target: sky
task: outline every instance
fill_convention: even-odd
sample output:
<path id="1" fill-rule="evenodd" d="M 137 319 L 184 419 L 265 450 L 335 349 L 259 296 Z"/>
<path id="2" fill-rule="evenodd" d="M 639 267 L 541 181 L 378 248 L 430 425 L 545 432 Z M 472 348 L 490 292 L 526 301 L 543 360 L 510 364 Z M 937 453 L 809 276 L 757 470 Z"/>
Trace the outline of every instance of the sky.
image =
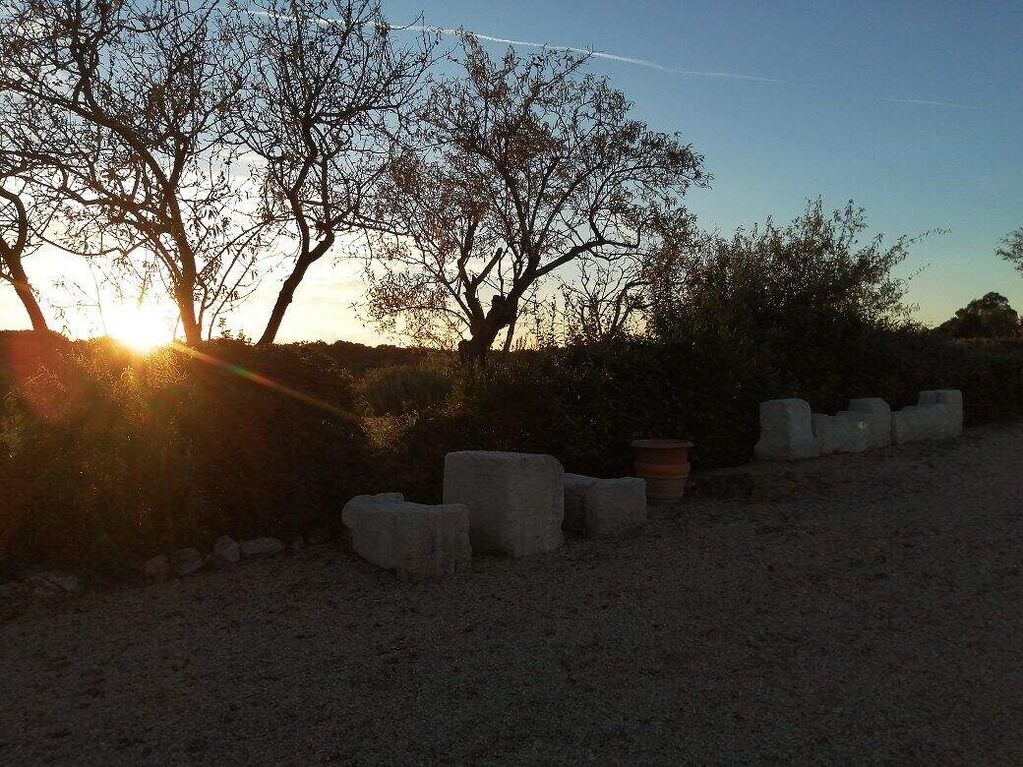
<path id="1" fill-rule="evenodd" d="M 383 0 L 392 25 L 416 21 L 440 28 L 461 28 L 494 38 L 595 50 L 590 70 L 607 76 L 635 102 L 635 114 L 656 130 L 679 131 L 704 157 L 713 185 L 690 192 L 687 203 L 704 229 L 726 231 L 773 216 L 784 223 L 802 211 L 807 198 L 823 197 L 826 208 L 839 208 L 851 199 L 866 209 L 871 230 L 891 238 L 934 230 L 950 230 L 917 243 L 901 274 L 912 277 L 909 299 L 919 305 L 918 320 L 936 325 L 973 298 L 993 290 L 1004 294 L 1023 312 L 1023 278 L 993 254 L 999 240 L 1023 222 L 1023 2 L 769 2 L 614 0 L 517 0 L 513 3 L 466 0 Z M 346 339 L 372 343 L 386 340 L 352 316 L 362 288 L 355 265 L 319 263 L 312 268 L 286 319 L 278 340 Z M 270 282 L 237 314 L 236 328 L 257 336 L 272 304 L 276 285 Z M 67 271 L 65 260 L 42 252 L 28 266 L 41 288 Z M 12 290 L 0 290 L 0 328 L 27 326 Z M 95 332 L 96 320 L 74 320 L 73 334 Z M 483 41 L 497 52 L 504 43 Z"/>

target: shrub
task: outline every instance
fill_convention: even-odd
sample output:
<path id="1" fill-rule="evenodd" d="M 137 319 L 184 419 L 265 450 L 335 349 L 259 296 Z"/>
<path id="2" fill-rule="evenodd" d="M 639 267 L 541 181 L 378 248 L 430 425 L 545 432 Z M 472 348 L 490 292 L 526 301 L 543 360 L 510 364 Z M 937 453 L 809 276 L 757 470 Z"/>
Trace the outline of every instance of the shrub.
<path id="1" fill-rule="evenodd" d="M 259 351 L 241 344 L 213 344 L 200 358 L 169 350 L 140 359 L 107 342 L 80 343 L 40 363 L 31 374 L 19 376 L 5 399 L 4 440 L 8 452 L 0 467 L 0 532 L 7 536 L 6 556 L 8 567 L 42 564 L 53 566 L 107 565 L 115 569 L 173 546 L 206 545 L 216 536 L 287 535 L 334 522 L 341 505 L 353 495 L 375 486 L 373 454 L 357 418 L 351 414 L 352 380 L 333 360 L 298 346 Z"/>
<path id="2" fill-rule="evenodd" d="M 453 385 L 451 376 L 440 368 L 405 365 L 370 370 L 361 379 L 359 391 L 370 412 L 377 415 L 396 415 L 425 410 L 440 405 L 452 393 Z"/>
<path id="3" fill-rule="evenodd" d="M 1023 340 L 955 342 L 917 328 L 866 328 L 837 347 L 812 348 L 813 363 L 790 367 L 771 345 L 738 342 L 723 336 L 677 336 L 669 342 L 639 340 L 496 355 L 488 369 L 450 372 L 406 365 L 351 376 L 324 344 L 253 347 L 235 342 L 213 343 L 200 357 L 170 351 L 141 359 L 108 342 L 62 342 L 29 355 L 21 345 L 16 363 L 3 367 L 10 383 L 0 413 L 0 559 L 15 569 L 33 565 L 104 568 L 116 573 L 162 550 L 187 545 L 208 546 L 216 536 L 287 535 L 337 523 L 342 505 L 354 495 L 396 489 L 415 501 L 436 502 L 441 498 L 444 455 L 451 450 L 480 449 L 543 452 L 558 456 L 568 471 L 601 476 L 631 474 L 630 439 L 651 436 L 688 437 L 697 444 L 692 457 L 696 470 L 748 461 L 758 433 L 758 403 L 773 397 L 801 396 L 821 413 L 842 410 L 851 396 L 882 396 L 896 407 L 913 403 L 920 389 L 952 387 L 964 390 L 967 424 L 1023 416 Z M 369 413 L 357 414 L 369 391 L 375 399 Z"/>

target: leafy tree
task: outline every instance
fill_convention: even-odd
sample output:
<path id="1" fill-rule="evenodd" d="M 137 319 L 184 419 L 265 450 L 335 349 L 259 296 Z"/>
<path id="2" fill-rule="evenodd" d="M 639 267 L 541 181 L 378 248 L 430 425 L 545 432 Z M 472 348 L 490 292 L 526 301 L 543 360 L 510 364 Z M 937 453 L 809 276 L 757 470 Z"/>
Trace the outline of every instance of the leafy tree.
<path id="1" fill-rule="evenodd" d="M 367 270 L 369 318 L 387 330 L 401 329 L 421 342 L 456 337 L 464 361 L 481 363 L 503 330 L 509 346 L 523 300 L 557 270 L 577 262 L 610 264 L 652 248 L 663 238 L 673 236 L 689 218 L 680 201 L 691 185 L 707 183 L 700 156 L 676 136 L 654 132 L 630 115 L 632 104 L 605 80 L 580 73 L 586 57 L 547 50 L 525 59 L 510 49 L 501 60 L 494 60 L 470 37 L 464 39 L 463 76 L 436 83 L 419 111 L 416 148 L 400 152 L 392 164 L 380 190 L 381 217 L 393 215 L 391 231 L 373 238 L 375 260 Z"/>
<path id="2" fill-rule="evenodd" d="M 997 338 L 1012 337 L 1020 334 L 1020 319 L 1006 297 L 996 292 L 989 292 L 982 297 L 971 301 L 964 307 L 956 311 L 954 316 L 939 326 L 938 331 L 956 338 Z"/>
<path id="3" fill-rule="evenodd" d="M 881 234 L 862 244 L 859 239 L 867 227 L 865 212 L 850 202 L 844 209 L 826 213 L 820 199 L 808 201 L 805 212 L 786 227 L 779 226 L 771 219 L 748 230 L 740 227 L 730 239 L 717 234 L 705 235 L 694 248 L 669 250 L 650 268 L 653 274 L 648 292 L 651 305 L 650 327 L 655 336 L 667 339 L 703 334 L 726 336 L 748 343 L 773 342 L 793 350 L 815 344 L 836 343 L 863 328 L 892 327 L 908 323 L 910 310 L 905 303 L 906 281 L 893 275 L 893 270 L 904 261 L 915 238 L 901 237 L 886 246 Z"/>

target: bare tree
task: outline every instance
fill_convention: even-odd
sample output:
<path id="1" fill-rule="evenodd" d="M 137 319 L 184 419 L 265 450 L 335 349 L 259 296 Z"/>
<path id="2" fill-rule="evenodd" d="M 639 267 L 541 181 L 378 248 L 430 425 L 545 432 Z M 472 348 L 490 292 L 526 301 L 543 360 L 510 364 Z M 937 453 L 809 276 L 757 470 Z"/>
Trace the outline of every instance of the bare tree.
<path id="1" fill-rule="evenodd" d="M 435 84 L 420 111 L 416 150 L 402 152 L 392 165 L 379 200 L 397 223 L 388 234 L 374 238 L 374 262 L 368 266 L 368 315 L 380 326 L 418 334 L 425 328 L 448 327 L 463 338 L 459 345 L 464 361 L 481 363 L 501 332 L 514 324 L 524 296 L 554 271 L 576 261 L 612 263 L 655 246 L 663 222 L 672 220 L 683 211 L 681 199 L 691 185 L 706 183 L 701 158 L 676 136 L 654 132 L 630 116 L 631 103 L 603 79 L 581 74 L 585 56 L 547 51 L 522 59 L 511 49 L 496 62 L 468 35 L 464 44 L 464 76 Z"/>
<path id="2" fill-rule="evenodd" d="M 256 265 L 255 246 L 263 225 L 245 215 L 245 186 L 239 161 L 240 148 L 230 141 L 228 115 L 242 88 L 242 66 L 231 43 L 232 8 L 216 0 L 87 1 L 83 0 L 17 0 L 9 10 L 0 47 L 0 87 L 25 99 L 34 118 L 31 130 L 22 131 L 18 153 L 49 169 L 53 182 L 47 187 L 66 224 L 63 245 L 84 252 L 116 252 L 130 271 L 146 276 L 155 271 L 178 308 L 186 341 L 194 346 L 225 305 L 241 297 Z"/>
<path id="3" fill-rule="evenodd" d="M 581 264 L 578 279 L 561 282 L 560 289 L 566 330 L 569 335 L 587 342 L 603 342 L 617 340 L 627 335 L 638 320 L 646 305 L 643 290 L 647 282 L 639 259 L 630 259 L 610 265 L 599 262 L 585 262 Z"/>
<path id="4" fill-rule="evenodd" d="M 0 146 L 0 280 L 11 284 L 28 315 L 33 329 L 37 331 L 48 331 L 48 325 L 24 266 L 24 258 L 37 248 L 39 241 L 35 234 L 39 227 L 46 225 L 45 217 L 41 220 L 28 189 L 27 176 L 31 176 L 32 167 L 20 162 Z M 6 98 L 1 98 L 0 109 L 14 110 L 16 105 Z M 0 130 L 0 141 L 6 146 L 4 133 Z"/>
<path id="5" fill-rule="evenodd" d="M 283 223 L 296 243 L 295 254 L 259 343 L 272 343 L 308 269 L 334 248 L 340 235 L 374 224 L 370 195 L 422 84 L 429 65 L 433 42 L 424 36 L 399 45 L 394 42 L 377 0 L 272 0 L 251 13 L 251 23 L 243 32 L 242 43 L 254 74 L 238 114 L 237 130 L 246 148 L 261 159 L 263 211 L 266 217 Z"/>

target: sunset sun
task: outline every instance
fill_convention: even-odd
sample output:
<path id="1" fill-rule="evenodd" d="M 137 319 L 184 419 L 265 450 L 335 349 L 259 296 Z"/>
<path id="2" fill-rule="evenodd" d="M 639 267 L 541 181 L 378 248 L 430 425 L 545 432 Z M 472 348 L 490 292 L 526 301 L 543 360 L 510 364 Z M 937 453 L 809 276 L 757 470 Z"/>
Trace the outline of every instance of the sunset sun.
<path id="1" fill-rule="evenodd" d="M 174 321 L 162 308 L 148 304 L 141 304 L 122 307 L 118 308 L 112 321 L 108 321 L 108 334 L 122 344 L 139 353 L 146 353 L 173 342 Z"/>

